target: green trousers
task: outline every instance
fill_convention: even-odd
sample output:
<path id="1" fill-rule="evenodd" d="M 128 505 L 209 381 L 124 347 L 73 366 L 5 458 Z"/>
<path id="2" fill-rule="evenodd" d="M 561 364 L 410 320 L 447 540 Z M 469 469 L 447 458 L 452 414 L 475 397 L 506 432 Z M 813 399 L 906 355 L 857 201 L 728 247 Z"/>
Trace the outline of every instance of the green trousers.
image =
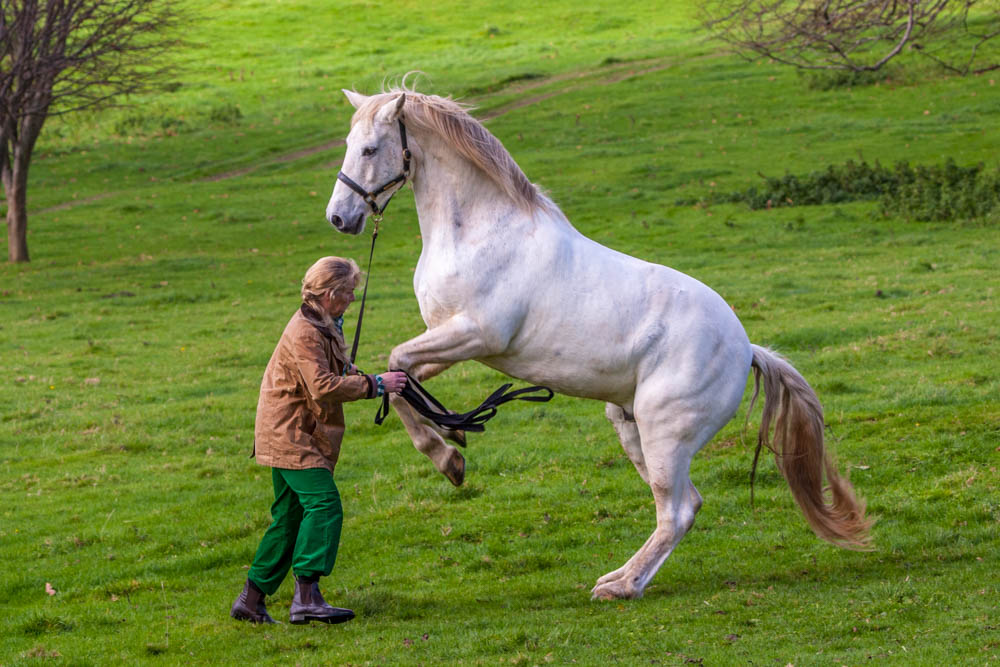
<path id="1" fill-rule="evenodd" d="M 275 500 L 271 507 L 272 523 L 263 536 L 247 577 L 267 595 L 274 594 L 291 568 L 296 577 L 319 577 L 329 575 L 334 567 L 343 523 L 343 512 L 340 496 L 330 471 L 322 468 L 299 470 L 272 468 L 272 472 Z"/>

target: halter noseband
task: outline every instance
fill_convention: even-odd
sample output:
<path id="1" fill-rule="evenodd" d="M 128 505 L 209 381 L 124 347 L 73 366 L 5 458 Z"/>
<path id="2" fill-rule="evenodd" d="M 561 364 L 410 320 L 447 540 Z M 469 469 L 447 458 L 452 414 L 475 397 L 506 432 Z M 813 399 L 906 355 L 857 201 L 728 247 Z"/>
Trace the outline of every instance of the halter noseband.
<path id="1" fill-rule="evenodd" d="M 392 197 L 392 194 L 381 208 L 377 204 L 376 198 L 398 184 L 402 186 L 409 178 L 411 153 L 407 145 L 406 127 L 400 118 L 398 122 L 400 133 L 403 158 L 403 169 L 401 173 L 384 184 L 379 188 L 371 192 L 367 191 L 360 185 L 349 177 L 343 171 L 339 172 L 337 178 L 362 197 L 369 206 L 378 221 Z"/>

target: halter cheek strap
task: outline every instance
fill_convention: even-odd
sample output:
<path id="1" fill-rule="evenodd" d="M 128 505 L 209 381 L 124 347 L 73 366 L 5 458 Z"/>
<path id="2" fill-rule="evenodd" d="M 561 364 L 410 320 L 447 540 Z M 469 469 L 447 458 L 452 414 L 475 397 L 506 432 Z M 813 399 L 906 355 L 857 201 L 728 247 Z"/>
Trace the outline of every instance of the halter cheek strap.
<path id="1" fill-rule="evenodd" d="M 407 144 L 406 127 L 400 118 L 398 122 L 401 140 L 403 160 L 403 169 L 401 173 L 378 188 L 372 191 L 366 190 L 342 171 L 339 172 L 337 178 L 362 197 L 369 206 L 376 217 L 380 217 L 388 205 L 392 195 L 386 201 L 385 205 L 379 207 L 376 198 L 395 186 L 404 184 L 409 178 L 411 154 Z"/>

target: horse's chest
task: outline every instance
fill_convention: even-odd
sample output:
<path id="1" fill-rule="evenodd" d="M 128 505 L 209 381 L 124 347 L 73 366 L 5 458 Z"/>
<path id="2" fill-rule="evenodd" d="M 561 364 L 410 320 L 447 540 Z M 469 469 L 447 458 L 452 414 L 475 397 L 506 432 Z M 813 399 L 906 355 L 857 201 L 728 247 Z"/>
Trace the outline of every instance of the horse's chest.
<path id="1" fill-rule="evenodd" d="M 415 278 L 414 285 L 415 293 L 422 316 L 426 324 L 430 327 L 436 326 L 450 318 L 460 311 L 465 300 L 466 287 L 463 281 L 463 277 L 458 271 L 419 270 Z"/>
<path id="2" fill-rule="evenodd" d="M 497 307 L 498 290 L 510 291 L 518 281 L 519 271 L 512 270 L 516 244 L 504 236 L 495 234 L 477 245 L 463 245 L 450 236 L 443 239 L 434 236 L 423 248 L 414 277 L 414 288 L 423 319 L 430 327 L 434 327 L 460 313 L 469 314 L 492 313 Z"/>

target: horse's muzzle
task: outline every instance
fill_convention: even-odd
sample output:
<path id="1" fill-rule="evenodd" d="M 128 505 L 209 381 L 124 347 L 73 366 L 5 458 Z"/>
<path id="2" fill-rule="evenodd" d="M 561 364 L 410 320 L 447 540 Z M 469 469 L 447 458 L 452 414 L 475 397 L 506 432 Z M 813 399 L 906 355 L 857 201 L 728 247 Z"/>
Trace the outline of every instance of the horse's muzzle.
<path id="1" fill-rule="evenodd" d="M 366 213 L 362 212 L 357 216 L 352 225 L 339 216 L 334 214 L 329 216 L 329 222 L 339 231 L 343 233 L 355 235 L 360 234 L 364 229 Z"/>

